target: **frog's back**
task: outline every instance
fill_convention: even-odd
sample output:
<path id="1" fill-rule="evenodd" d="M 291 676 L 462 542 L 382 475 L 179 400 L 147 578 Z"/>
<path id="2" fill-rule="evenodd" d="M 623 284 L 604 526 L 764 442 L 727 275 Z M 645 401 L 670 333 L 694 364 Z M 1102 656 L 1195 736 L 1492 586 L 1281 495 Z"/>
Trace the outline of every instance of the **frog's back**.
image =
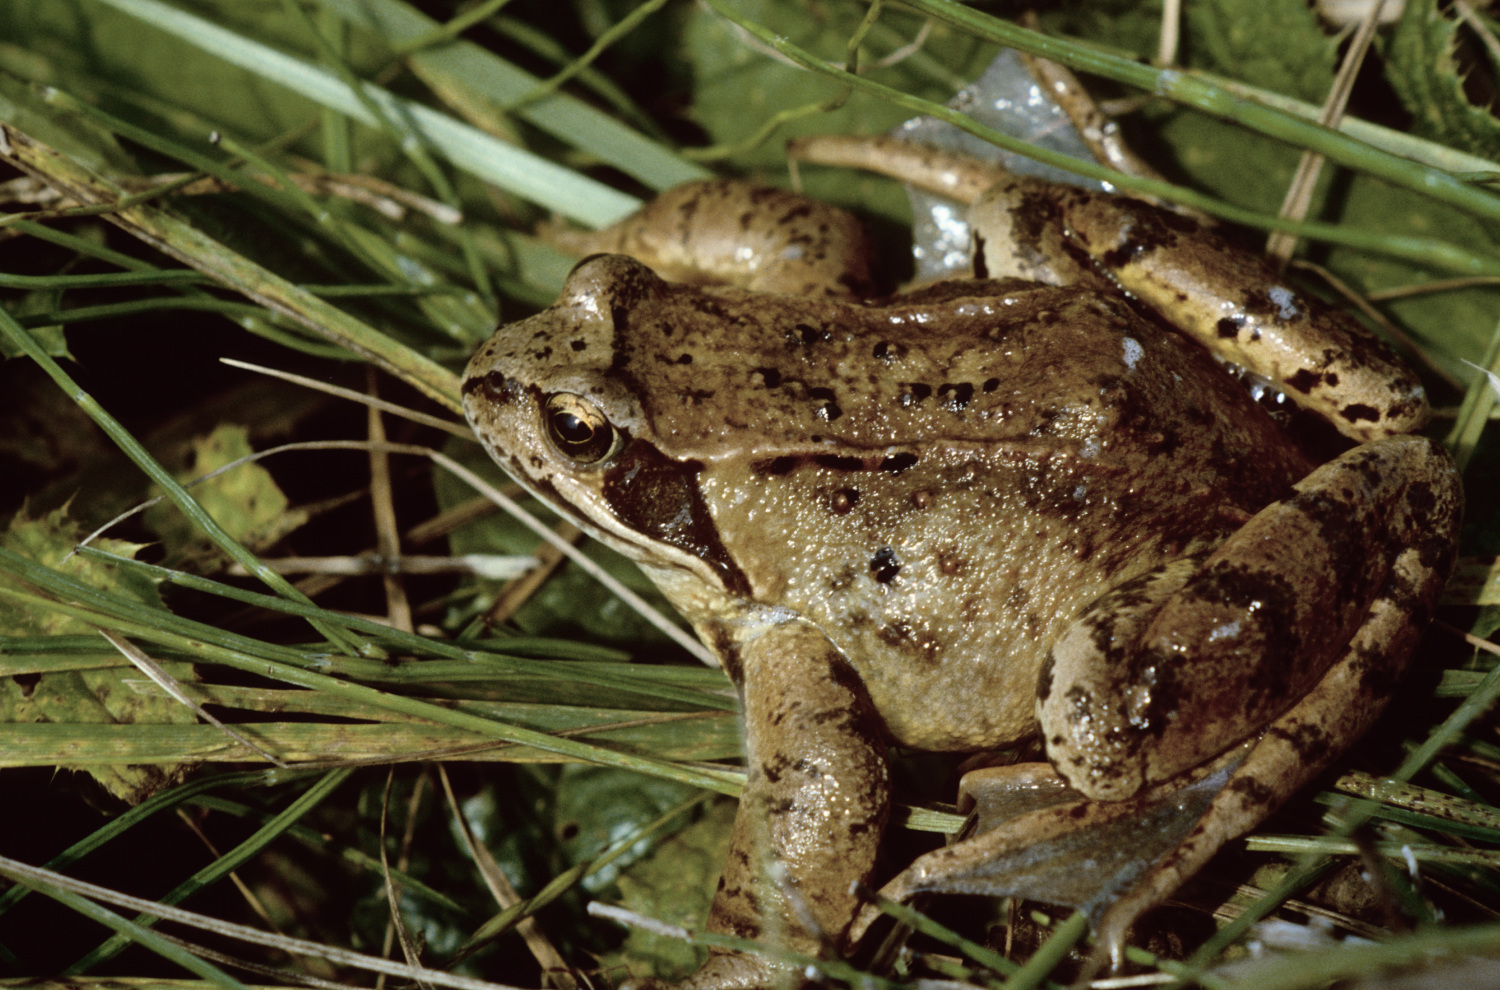
<path id="1" fill-rule="evenodd" d="M 760 396 L 741 397 L 727 431 L 689 452 L 705 465 L 698 480 L 719 532 L 757 602 L 790 608 L 813 619 L 850 657 L 897 740 L 926 749 L 966 749 L 1008 741 L 1031 733 L 1037 669 L 1057 632 L 1105 588 L 1166 560 L 1216 544 L 1310 469 L 1264 412 L 1197 345 L 1135 315 L 1123 299 L 1076 288 L 994 292 L 990 283 L 976 283 L 971 296 L 947 287 L 940 308 L 920 300 L 863 308 L 856 319 L 838 308 L 802 307 L 794 331 L 769 348 L 745 341 L 738 353 L 755 353 Z M 712 404 L 713 360 L 693 352 L 699 401 Z M 679 404 L 655 410 L 657 434 L 669 434 Z M 743 438 L 759 436 L 764 446 L 748 449 Z"/>

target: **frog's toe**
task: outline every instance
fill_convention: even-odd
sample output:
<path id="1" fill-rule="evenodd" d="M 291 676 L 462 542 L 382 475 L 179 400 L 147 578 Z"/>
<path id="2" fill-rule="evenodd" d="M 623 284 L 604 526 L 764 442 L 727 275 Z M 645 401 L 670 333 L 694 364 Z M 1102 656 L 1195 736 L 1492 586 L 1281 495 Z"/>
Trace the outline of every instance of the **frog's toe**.
<path id="1" fill-rule="evenodd" d="M 1049 765 L 1031 764 L 975 771 L 961 781 L 961 799 L 971 803 L 976 825 L 970 837 L 921 857 L 880 891 L 889 900 L 902 901 L 921 893 L 1013 896 L 1086 911 L 1097 930 L 1120 916 L 1113 906 L 1132 899 L 1140 884 L 1192 834 L 1249 753 L 1248 744 L 1179 779 L 1120 802 L 1095 801 L 1070 788 Z M 876 915 L 873 907 L 861 914 L 855 930 L 861 936 Z M 1120 946 L 1129 924 L 1119 928 Z M 1147 903 L 1136 909 L 1130 920 L 1151 904 Z"/>

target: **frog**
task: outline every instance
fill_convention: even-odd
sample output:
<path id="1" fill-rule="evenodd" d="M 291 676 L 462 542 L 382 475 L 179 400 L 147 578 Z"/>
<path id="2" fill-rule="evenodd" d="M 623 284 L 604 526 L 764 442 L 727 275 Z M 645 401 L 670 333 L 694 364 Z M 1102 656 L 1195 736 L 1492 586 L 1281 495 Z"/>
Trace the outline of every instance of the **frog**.
<path id="1" fill-rule="evenodd" d="M 1444 447 L 1418 433 L 1429 412 L 1421 381 L 1378 339 L 1195 219 L 1126 197 L 1012 175 L 951 153 L 860 138 L 872 161 L 964 202 L 974 234 L 968 270 L 891 294 L 875 284 L 868 234 L 851 213 L 795 193 L 732 178 L 673 188 L 618 225 L 567 242 L 582 258 L 549 309 L 499 328 L 470 359 L 461 388 L 467 421 L 496 463 L 555 512 L 637 563 L 716 657 L 739 693 L 747 774 L 707 929 L 776 946 L 778 955 L 719 949 L 681 986 L 703 990 L 800 984 L 799 960 L 847 955 L 879 936 L 881 916 L 863 893 L 1017 895 L 1087 910 L 1100 941 L 1117 960 L 1134 921 L 1292 795 L 1373 724 L 1397 686 L 1452 566 L 1463 501 L 1457 472 Z M 892 810 L 891 748 L 972 756 L 1032 742 L 1039 759 L 976 768 L 958 782 L 970 829 L 892 874 L 879 855 Z M 1310 453 L 1240 379 L 1269 383 L 1345 438 L 1330 457 Z"/>

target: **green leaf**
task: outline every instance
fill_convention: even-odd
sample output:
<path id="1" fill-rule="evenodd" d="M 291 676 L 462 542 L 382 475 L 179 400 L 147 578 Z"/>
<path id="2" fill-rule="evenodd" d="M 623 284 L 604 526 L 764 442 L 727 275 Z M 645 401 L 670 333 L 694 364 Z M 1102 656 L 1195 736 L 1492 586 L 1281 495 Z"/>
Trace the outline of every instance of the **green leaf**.
<path id="1" fill-rule="evenodd" d="M 193 712 L 161 690 L 132 665 L 0 679 L 0 723 L 133 724 L 191 725 L 197 721 Z M 65 571 L 73 578 L 157 608 L 163 607 L 154 582 L 96 559 L 68 556 L 83 534 L 78 524 L 61 508 L 37 519 L 18 513 L 0 539 L 0 546 Z M 58 766 L 88 771 L 107 791 L 132 804 L 178 780 L 185 770 L 185 764 L 82 766 L 70 763 L 60 751 Z M 56 612 L 38 612 L 0 598 L 0 636 L 92 634 L 94 629 Z M 101 548 L 122 556 L 133 556 L 140 546 L 117 540 L 98 540 Z M 194 680 L 191 664 L 168 661 L 160 665 L 178 681 Z M 0 657 L 0 674 L 5 671 L 5 661 Z"/>
<path id="2" fill-rule="evenodd" d="M 233 538 L 253 549 L 266 548 L 307 520 L 306 511 L 288 512 L 288 501 L 266 469 L 250 461 L 193 486 L 194 497 Z M 217 427 L 212 434 L 195 440 L 189 468 L 177 475 L 186 484 L 252 454 L 246 426 L 226 423 Z M 172 556 L 208 549 L 208 542 L 171 503 L 161 502 L 146 511 L 146 523 L 161 536 Z"/>
<path id="3" fill-rule="evenodd" d="M 36 83 L 30 83 L 0 72 L 0 120 L 43 141 L 53 148 L 74 158 L 86 167 L 95 170 L 111 170 L 132 174 L 140 171 L 114 137 L 65 106 L 49 102 Z M 8 23 L 16 10 L 0 4 L 0 37 L 14 37 L 16 31 L 26 31 L 18 24 Z M 14 53 L 0 45 L 0 69 L 8 68 Z M 52 69 L 50 61 L 46 61 L 47 69 Z"/>
<path id="4" fill-rule="evenodd" d="M 1323 32 L 1310 6 L 1302 0 L 1259 0 L 1250 4 L 1241 0 L 1201 0 L 1186 6 L 1192 48 L 1187 54 L 1192 64 L 1244 82 L 1321 104 L 1332 85 L 1337 62 L 1338 41 Z"/>
<path id="5" fill-rule="evenodd" d="M 702 818 L 660 843 L 651 854 L 621 875 L 618 881 L 625 907 L 645 916 L 694 928 L 701 928 L 714 894 L 721 866 L 726 853 L 737 805 L 727 800 L 714 803 Z M 650 975 L 669 980 L 683 979 L 702 963 L 707 949 L 653 932 L 632 927 L 619 955 L 621 960 L 629 960 L 634 976 L 645 976 L 642 965 L 651 967 Z"/>
<path id="6" fill-rule="evenodd" d="M 611 164 L 627 174 L 659 190 L 707 176 L 706 170 L 684 161 L 668 149 L 649 140 L 581 100 L 565 94 L 554 94 L 522 106 L 516 114 L 532 125 Z M 459 40 L 412 52 L 406 57 L 411 68 L 444 102 L 471 119 L 501 120 L 509 106 L 531 94 L 542 81 L 473 43 Z M 394 46 L 406 45 L 431 33 L 439 25 L 410 5 L 393 0 L 320 0 L 321 8 L 379 36 L 382 42 Z M 663 58 L 662 47 L 653 39 L 650 45 L 653 60 Z"/>
<path id="7" fill-rule="evenodd" d="M 70 518 L 65 507 L 36 518 L 28 517 L 24 510 L 12 518 L 6 532 L 0 534 L 0 546 L 47 566 L 56 568 L 74 579 L 103 590 L 112 591 L 156 608 L 163 607 L 155 582 L 99 560 L 72 555 L 72 551 L 84 534 L 78 522 Z M 0 599 L 0 634 L 11 636 L 44 634 L 61 635 L 92 633 L 93 629 L 74 620 L 52 612 L 42 615 L 22 611 L 7 601 Z M 133 558 L 141 545 L 113 539 L 97 539 L 91 545 L 110 553 Z"/>
<path id="8" fill-rule="evenodd" d="M 1387 78 L 1413 119 L 1413 128 L 1417 133 L 1489 158 L 1500 158 L 1500 123 L 1490 111 L 1473 105 L 1464 89 L 1463 76 L 1454 58 L 1458 23 L 1445 17 L 1434 0 L 1410 0 L 1387 49 Z"/>
<path id="9" fill-rule="evenodd" d="M 1382 309 L 1417 340 L 1435 362 L 1461 381 L 1473 374 L 1460 360 L 1480 361 L 1500 319 L 1500 295 L 1491 287 L 1481 286 L 1384 301 Z M 1340 205 L 1339 220 L 1390 236 L 1430 234 L 1478 253 L 1490 253 L 1500 246 L 1500 229 L 1462 211 L 1374 179 L 1361 176 L 1350 182 Z M 1327 255 L 1326 266 L 1358 290 L 1367 292 L 1403 285 L 1416 285 L 1444 278 L 1442 270 L 1335 246 Z"/>
<path id="10" fill-rule="evenodd" d="M 615 844 L 629 838 L 669 810 L 698 793 L 696 789 L 673 781 L 646 778 L 611 768 L 571 765 L 561 768 L 554 806 L 554 828 L 561 842 L 561 850 L 569 865 L 587 862 Z M 653 846 L 647 838 L 582 881 L 586 889 L 595 894 L 615 883 L 621 871 L 645 856 Z"/>

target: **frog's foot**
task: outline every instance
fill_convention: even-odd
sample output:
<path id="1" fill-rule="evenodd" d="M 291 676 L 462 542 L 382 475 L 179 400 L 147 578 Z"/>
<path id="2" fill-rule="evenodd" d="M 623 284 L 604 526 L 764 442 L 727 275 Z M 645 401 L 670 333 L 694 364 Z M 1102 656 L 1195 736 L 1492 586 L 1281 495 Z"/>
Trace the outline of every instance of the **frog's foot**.
<path id="1" fill-rule="evenodd" d="M 1090 799 L 1073 788 L 1048 764 L 1027 764 L 978 770 L 965 775 L 960 783 L 960 806 L 975 816 L 971 837 L 922 856 L 881 890 L 882 897 L 899 902 L 921 893 L 1012 896 L 1078 908 L 1089 913 L 1096 925 L 1118 898 L 1130 896 L 1157 862 L 1170 855 L 1188 837 L 1250 751 L 1247 743 L 1189 774 L 1123 801 L 1106 802 Z M 854 933 L 861 937 L 879 913 L 867 905 L 857 920 Z"/>

